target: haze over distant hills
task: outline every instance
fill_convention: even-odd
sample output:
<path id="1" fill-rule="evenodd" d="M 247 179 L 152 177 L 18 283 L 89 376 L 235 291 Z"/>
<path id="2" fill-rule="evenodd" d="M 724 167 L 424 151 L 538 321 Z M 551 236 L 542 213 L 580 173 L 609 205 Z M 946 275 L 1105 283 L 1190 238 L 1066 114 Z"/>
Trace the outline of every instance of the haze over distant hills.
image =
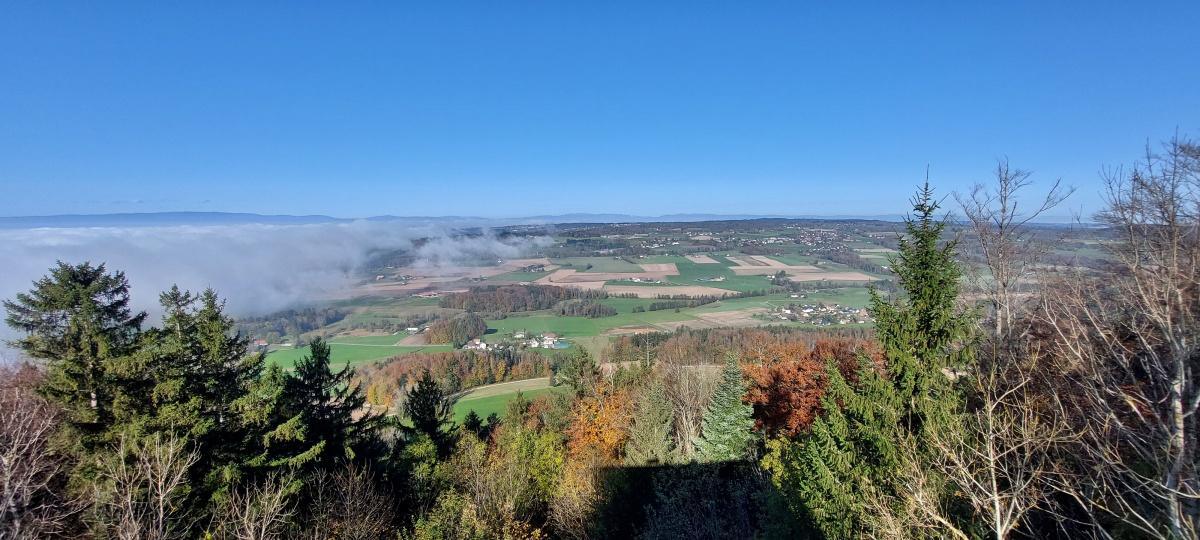
<path id="1" fill-rule="evenodd" d="M 805 219 L 855 219 L 897 221 L 902 215 L 784 215 L 710 214 L 698 213 L 645 216 L 622 214 L 575 213 L 507 218 L 487 218 L 472 216 L 375 216 L 363 218 L 339 218 L 322 215 L 279 215 L 221 212 L 154 212 L 148 213 L 77 214 L 0 217 L 0 228 L 135 227 L 146 227 L 192 225 L 226 225 L 259 224 L 290 225 L 350 222 L 362 219 L 373 221 L 434 222 L 513 224 L 536 223 L 606 223 L 629 222 L 682 222 L 782 218 Z"/>

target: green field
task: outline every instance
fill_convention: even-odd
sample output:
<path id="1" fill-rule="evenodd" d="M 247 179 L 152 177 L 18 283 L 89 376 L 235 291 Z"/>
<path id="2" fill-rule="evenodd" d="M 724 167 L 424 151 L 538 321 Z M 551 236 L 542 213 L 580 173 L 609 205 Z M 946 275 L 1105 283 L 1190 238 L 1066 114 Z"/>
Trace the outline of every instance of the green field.
<path id="1" fill-rule="evenodd" d="M 508 402 L 515 398 L 519 391 L 526 398 L 531 399 L 554 392 L 566 391 L 566 387 L 549 387 L 549 378 L 541 378 L 486 386 L 468 391 L 458 398 L 453 407 L 454 421 L 461 424 L 469 411 L 474 410 L 481 419 L 485 419 L 492 413 L 503 416 Z"/>
<path id="2" fill-rule="evenodd" d="M 336 367 L 348 363 L 352 365 L 359 364 L 415 352 L 435 352 L 452 350 L 451 345 L 403 346 L 396 346 L 340 343 L 336 342 L 330 342 L 332 365 Z M 286 369 L 292 369 L 297 361 L 310 353 L 308 347 L 279 349 L 267 354 L 267 360 L 275 363 Z"/>
<path id="3" fill-rule="evenodd" d="M 490 282 L 532 282 L 547 276 L 551 273 L 549 272 L 530 272 L 514 271 L 496 275 L 486 279 Z"/>
<path id="4" fill-rule="evenodd" d="M 682 258 L 673 261 L 680 273 L 676 276 L 669 276 L 668 280 L 676 284 L 708 286 L 738 292 L 763 290 L 771 288 L 769 277 L 765 276 L 739 276 L 727 267 L 728 261 L 722 258 L 716 259 L 723 263 L 718 265 L 694 263 Z M 726 279 L 720 282 L 696 281 L 700 278 L 710 278 L 722 276 Z"/>
<path id="5" fill-rule="evenodd" d="M 680 275 L 666 277 L 669 284 L 680 285 L 707 286 L 737 292 L 755 291 L 769 289 L 771 285 L 769 279 L 763 276 L 738 276 L 728 267 L 734 265 L 720 254 L 706 253 L 711 258 L 716 260 L 719 264 L 705 263 L 694 263 L 681 256 L 671 255 L 665 255 L 647 256 L 637 261 L 647 263 L 674 263 Z M 697 281 L 698 278 L 711 278 L 725 276 L 724 282 Z M 631 285 L 626 282 L 614 282 L 621 285 Z"/>
<path id="6" fill-rule="evenodd" d="M 401 340 L 408 337 L 406 333 L 397 335 L 384 335 L 362 336 L 339 336 L 328 339 L 330 343 L 339 344 L 364 345 L 375 345 L 394 346 Z"/>
<path id="7" fill-rule="evenodd" d="M 581 272 L 642 272 L 644 271 L 640 266 L 618 258 L 608 257 L 569 257 L 571 258 L 552 259 L 552 262 L 561 266 L 565 269 L 574 269 Z M 590 264 L 591 268 L 584 270 Z"/>

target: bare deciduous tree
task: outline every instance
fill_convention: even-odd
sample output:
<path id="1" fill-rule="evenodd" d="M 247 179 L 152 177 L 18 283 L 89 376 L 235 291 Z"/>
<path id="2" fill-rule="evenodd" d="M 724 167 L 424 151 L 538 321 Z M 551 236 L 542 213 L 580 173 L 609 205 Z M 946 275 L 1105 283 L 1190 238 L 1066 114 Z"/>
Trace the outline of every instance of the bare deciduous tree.
<path id="1" fill-rule="evenodd" d="M 1093 279 L 1080 275 L 1055 283 L 1043 300 L 1039 316 L 1072 384 L 1064 401 L 1076 409 L 1074 416 L 1085 419 L 1084 439 L 1074 448 L 1093 467 L 1085 485 L 1064 485 L 1065 490 L 1092 511 L 1108 515 L 1152 535 L 1195 539 L 1200 533 L 1200 482 L 1197 476 L 1197 411 L 1200 401 L 1200 237 L 1200 148 L 1183 138 L 1169 140 L 1162 155 L 1151 153 L 1127 172 L 1119 170 L 1108 175 L 1108 206 L 1098 217 L 1121 236 L 1110 249 L 1121 268 L 1117 274 Z"/>
<path id="2" fill-rule="evenodd" d="M 288 480 L 275 476 L 270 476 L 263 483 L 250 485 L 232 492 L 221 512 L 214 517 L 213 531 L 216 538 L 244 540 L 270 540 L 284 537 L 294 513 L 294 509 L 289 500 Z"/>
<path id="3" fill-rule="evenodd" d="M 1061 180 L 1056 180 L 1050 189 L 1033 207 L 1025 208 L 1020 203 L 1021 192 L 1032 184 L 1030 171 L 1012 168 L 1006 158 L 997 162 L 994 185 L 975 184 L 967 195 L 955 193 L 955 198 L 961 207 L 978 242 L 983 259 L 986 275 L 976 275 L 974 280 L 977 287 L 983 291 L 991 304 L 995 336 L 1007 336 L 1017 316 L 1017 304 L 1023 283 L 1028 279 L 1041 251 L 1028 224 L 1060 204 L 1072 193 L 1074 189 L 1062 187 Z"/>
<path id="4" fill-rule="evenodd" d="M 326 539 L 333 538 L 344 540 L 368 540 L 385 537 L 392 531 L 395 517 L 393 503 L 390 497 L 378 488 L 374 474 L 370 470 L 353 465 L 349 465 L 334 473 L 324 471 L 317 473 L 310 482 L 312 514 L 305 531 L 306 537 Z"/>
<path id="5" fill-rule="evenodd" d="M 188 450 L 185 441 L 173 436 L 157 434 L 143 439 L 122 438 L 114 455 L 100 461 L 98 469 L 101 482 L 97 482 L 95 503 L 100 526 L 111 536 L 124 540 L 144 539 L 161 540 L 184 537 L 192 517 L 180 514 L 180 503 L 187 493 L 187 472 L 200 456 L 195 450 Z"/>
<path id="6" fill-rule="evenodd" d="M 1031 377 L 1015 366 L 1004 371 L 998 363 L 990 362 L 972 380 L 972 392 L 978 404 L 974 411 L 968 413 L 961 428 L 933 434 L 933 461 L 937 468 L 959 487 L 961 495 L 971 506 L 997 540 L 1009 537 L 1031 511 L 1048 505 L 1054 492 L 1054 449 L 1071 441 L 1073 437 L 1058 411 L 1046 411 L 1047 407 L 1035 404 L 1037 398 L 1031 389 Z"/>
<path id="7" fill-rule="evenodd" d="M 686 459 L 694 453 L 694 440 L 698 439 L 703 413 L 716 388 L 715 368 L 698 363 L 687 363 L 660 359 L 658 364 L 665 382 L 666 393 L 674 409 L 675 424 L 674 431 L 678 451 Z"/>
<path id="8" fill-rule="evenodd" d="M 46 538 L 62 532 L 78 506 L 74 501 L 62 500 L 56 485 L 64 471 L 64 458 L 52 450 L 49 441 L 58 424 L 59 412 L 28 385 L 16 384 L 0 385 L 0 539 Z M 0 369 L 0 381 L 17 383 L 20 376 L 17 369 Z"/>
<path id="9" fill-rule="evenodd" d="M 938 538 L 952 538 L 956 540 L 967 540 L 971 537 L 954 519 L 948 503 L 941 495 L 945 479 L 939 472 L 932 469 L 918 457 L 920 453 L 911 437 L 905 437 L 897 443 L 896 485 L 900 488 L 895 495 L 888 495 L 882 490 L 869 486 L 864 490 L 864 504 L 869 510 L 866 514 L 864 537 L 897 539 Z"/>

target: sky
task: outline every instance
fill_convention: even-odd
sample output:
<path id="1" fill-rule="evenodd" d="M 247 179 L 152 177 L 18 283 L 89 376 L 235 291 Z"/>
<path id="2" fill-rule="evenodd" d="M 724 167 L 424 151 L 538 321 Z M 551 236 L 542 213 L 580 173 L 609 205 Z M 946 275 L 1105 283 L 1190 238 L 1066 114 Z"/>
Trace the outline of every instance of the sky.
<path id="1" fill-rule="evenodd" d="M 1102 203 L 1099 171 L 1135 160 L 1147 144 L 1180 133 L 1200 135 L 1200 2 L 982 2 L 888 3 L 714 2 L 325 2 L 6 2 L 0 21 L 0 215 L 177 211 L 221 211 L 361 217 L 376 215 L 509 217 L 576 212 L 856 215 L 901 213 L 928 166 L 933 185 L 944 195 L 988 179 L 998 157 L 1034 172 L 1035 189 L 1060 178 L 1079 190 L 1059 213 L 1096 211 Z"/>

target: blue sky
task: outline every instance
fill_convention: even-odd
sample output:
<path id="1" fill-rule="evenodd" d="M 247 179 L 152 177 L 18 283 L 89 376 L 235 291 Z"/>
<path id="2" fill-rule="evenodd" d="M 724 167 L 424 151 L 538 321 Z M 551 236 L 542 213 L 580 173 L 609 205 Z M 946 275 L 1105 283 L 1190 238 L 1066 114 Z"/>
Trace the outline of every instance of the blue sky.
<path id="1" fill-rule="evenodd" d="M 1006 156 L 1044 186 L 1057 177 L 1080 188 L 1070 206 L 1089 213 L 1099 206 L 1099 169 L 1135 159 L 1145 143 L 1180 131 L 1200 135 L 1200 1 L 1172 3 L 958 2 L 804 6 L 797 2 L 501 2 L 399 3 L 213 2 L 206 5 L 25 2 L 7 3 L 0 21 L 0 215 L 198 210 L 360 216 L 381 214 L 511 216 L 572 212 L 778 214 L 865 214 L 898 212 L 929 164 L 933 183 L 945 193 L 987 179 L 997 157 Z"/>

